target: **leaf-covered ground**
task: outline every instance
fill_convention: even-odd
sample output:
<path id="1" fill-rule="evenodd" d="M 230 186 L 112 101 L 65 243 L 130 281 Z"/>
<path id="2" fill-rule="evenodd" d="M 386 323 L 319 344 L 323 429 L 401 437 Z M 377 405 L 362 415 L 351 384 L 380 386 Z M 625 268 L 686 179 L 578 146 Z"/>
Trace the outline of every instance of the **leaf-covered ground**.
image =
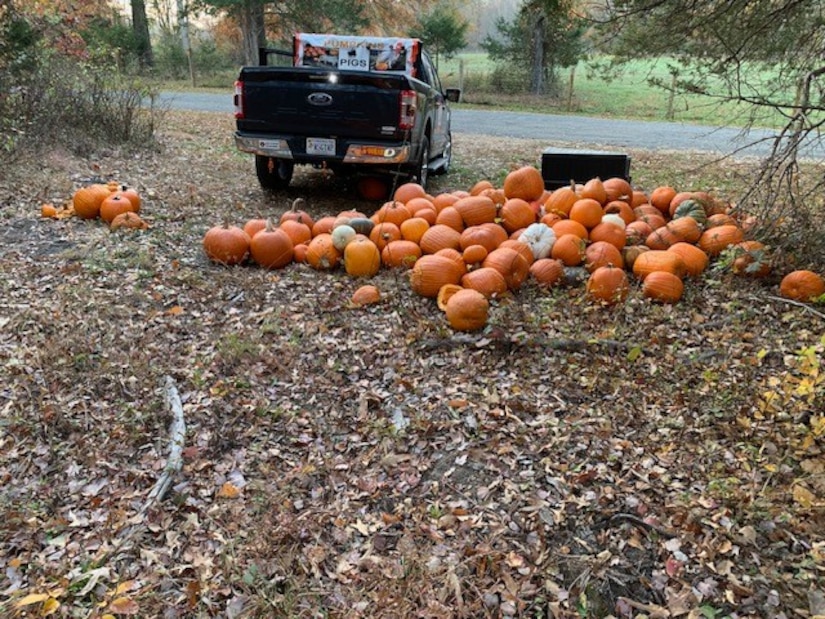
<path id="1" fill-rule="evenodd" d="M 527 282 L 518 294 L 493 302 L 490 328 L 475 336 L 453 334 L 433 301 L 412 295 L 403 273 L 383 271 L 372 280 L 385 296 L 380 305 L 354 309 L 348 300 L 361 281 L 295 264 L 282 271 L 214 266 L 201 251 L 201 235 L 215 223 L 278 215 L 299 195 L 315 216 L 377 205 L 360 202 L 346 183 L 317 171 L 300 171 L 288 193 L 266 194 L 257 187 L 251 158 L 234 151 L 231 118 L 192 114 L 168 116 L 157 152 L 101 152 L 82 159 L 57 150 L 5 168 L 0 185 L 0 368 L 0 551 L 2 616 L 279 617 L 808 617 L 825 614 L 824 328 L 822 314 L 775 298 L 777 278 L 756 282 L 715 270 L 687 285 L 685 299 L 676 306 L 650 304 L 635 287 L 625 305 L 606 310 L 586 300 L 580 283 L 544 291 Z M 74 188 L 88 180 L 119 180 L 141 191 L 149 231 L 113 234 L 99 221 L 41 219 L 41 202 L 65 203 Z M 458 136 L 455 172 L 437 179 L 431 190 L 464 189 L 483 177 L 498 179 L 511 166 L 537 162 L 545 143 Z M 731 192 L 749 168 L 746 162 L 698 167 L 698 155 L 633 153 L 634 184 L 648 190 L 659 184 Z M 168 456 L 172 415 L 164 400 L 167 375 L 178 388 L 187 427 L 183 468 L 162 503 L 146 502 Z"/>

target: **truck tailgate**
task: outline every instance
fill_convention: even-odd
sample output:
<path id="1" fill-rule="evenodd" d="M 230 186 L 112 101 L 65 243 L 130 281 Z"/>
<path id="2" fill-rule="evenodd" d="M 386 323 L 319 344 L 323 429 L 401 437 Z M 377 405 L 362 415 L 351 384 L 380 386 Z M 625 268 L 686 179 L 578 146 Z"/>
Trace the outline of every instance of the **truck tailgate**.
<path id="1" fill-rule="evenodd" d="M 342 72 L 310 68 L 245 67 L 240 75 L 243 86 L 243 117 L 237 120 L 238 131 L 257 133 L 286 133 L 297 135 L 386 140 L 402 138 L 403 132 L 398 128 L 400 91 L 413 88 L 405 75 Z"/>

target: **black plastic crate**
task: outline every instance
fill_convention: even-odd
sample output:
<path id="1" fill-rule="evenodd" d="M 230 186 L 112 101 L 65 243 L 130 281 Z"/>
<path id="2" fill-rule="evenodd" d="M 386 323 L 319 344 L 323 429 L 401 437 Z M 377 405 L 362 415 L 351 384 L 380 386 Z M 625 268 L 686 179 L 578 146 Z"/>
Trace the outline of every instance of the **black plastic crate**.
<path id="1" fill-rule="evenodd" d="M 541 161 L 541 171 L 545 186 L 549 190 L 570 184 L 571 180 L 577 183 L 584 183 L 593 178 L 598 177 L 604 180 L 615 177 L 631 181 L 630 171 L 631 157 L 624 153 L 570 149 L 547 148 L 543 151 Z"/>

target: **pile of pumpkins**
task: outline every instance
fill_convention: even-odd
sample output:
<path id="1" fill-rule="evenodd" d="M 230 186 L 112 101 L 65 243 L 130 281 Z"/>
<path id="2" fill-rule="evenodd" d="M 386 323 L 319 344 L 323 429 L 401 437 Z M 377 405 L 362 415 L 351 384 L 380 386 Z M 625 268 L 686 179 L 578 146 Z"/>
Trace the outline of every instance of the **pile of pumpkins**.
<path id="1" fill-rule="evenodd" d="M 319 270 L 332 270 L 341 265 L 353 277 L 372 277 L 383 267 L 408 269 L 411 288 L 420 295 L 436 299 L 454 329 L 468 332 L 486 326 L 490 299 L 517 290 L 530 277 L 540 286 L 552 286 L 564 281 L 567 269 L 578 268 L 587 272 L 586 293 L 594 301 L 608 306 L 624 301 L 630 290 L 629 272 L 641 282 L 642 296 L 658 302 L 675 303 L 682 298 L 685 278 L 698 278 L 712 260 L 725 251 L 733 251 L 732 271 L 740 275 L 764 278 L 772 269 L 768 249 L 758 241 L 744 239 L 750 221 L 737 219 L 726 204 L 701 191 L 680 191 L 668 186 L 657 187 L 649 194 L 636 190 L 623 178 L 597 179 L 548 191 L 538 168 L 525 166 L 509 172 L 500 188 L 485 179 L 466 191 L 453 191 L 431 196 L 417 183 L 405 183 L 371 216 L 352 210 L 314 220 L 301 206 L 300 199 L 277 222 L 254 218 L 241 227 L 226 224 L 208 229 L 202 243 L 210 260 L 231 266 L 249 260 L 265 268 L 282 268 L 295 261 Z M 815 272 L 798 270 L 785 276 L 779 289 L 782 296 L 806 302 L 825 294 L 825 280 Z M 352 302 L 363 305 L 381 299 L 377 288 L 368 285 L 357 290 Z"/>
<path id="2" fill-rule="evenodd" d="M 125 229 L 145 229 L 149 226 L 139 215 L 142 204 L 142 198 L 136 190 L 123 185 L 116 181 L 112 181 L 106 184 L 98 183 L 86 185 L 75 190 L 70 205 L 64 208 L 59 209 L 50 203 L 41 204 L 41 217 L 58 219 L 75 216 L 85 219 L 100 219 L 107 223 L 112 230 Z"/>

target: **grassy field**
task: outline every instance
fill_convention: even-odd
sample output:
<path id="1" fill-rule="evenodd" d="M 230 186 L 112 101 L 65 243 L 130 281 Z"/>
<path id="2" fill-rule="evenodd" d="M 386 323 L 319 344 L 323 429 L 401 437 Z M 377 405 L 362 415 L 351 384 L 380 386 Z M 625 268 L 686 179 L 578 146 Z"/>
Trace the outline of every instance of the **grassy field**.
<path id="1" fill-rule="evenodd" d="M 607 58 L 599 57 L 579 62 L 576 67 L 562 69 L 559 73 L 559 93 L 555 96 L 537 97 L 521 94 L 507 95 L 507 82 L 490 86 L 496 75 L 496 66 L 485 53 L 465 53 L 439 63 L 440 74 L 445 87 L 463 87 L 466 103 L 471 104 L 505 106 L 525 109 L 596 116 L 653 120 L 672 120 L 704 124 L 743 125 L 748 110 L 746 106 L 731 104 L 720 105 L 718 99 L 697 95 L 673 95 L 664 88 L 650 84 L 654 80 L 666 84 L 672 83 L 668 60 L 639 60 L 626 63 L 620 68 L 606 70 Z M 776 126 L 784 120 L 777 114 L 771 114 L 759 123 L 768 126 Z M 766 82 L 771 76 L 766 74 L 761 80 Z"/>

